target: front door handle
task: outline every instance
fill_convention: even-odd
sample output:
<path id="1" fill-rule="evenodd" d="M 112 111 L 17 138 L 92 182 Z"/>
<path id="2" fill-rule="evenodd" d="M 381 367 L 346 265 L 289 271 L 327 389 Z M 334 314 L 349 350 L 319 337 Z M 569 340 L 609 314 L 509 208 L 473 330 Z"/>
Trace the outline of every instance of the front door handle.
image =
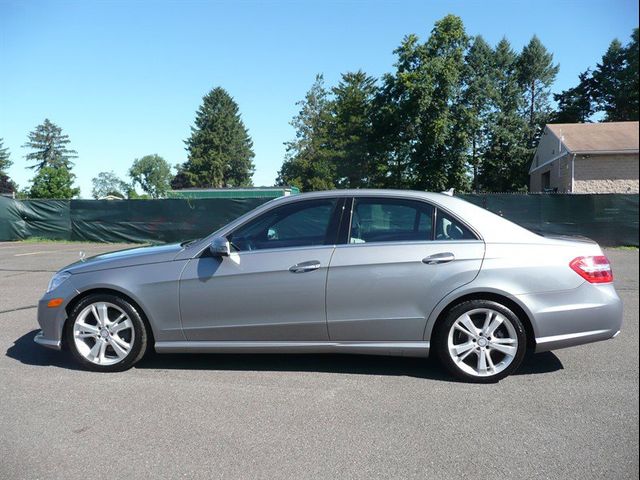
<path id="1" fill-rule="evenodd" d="M 433 265 L 447 263 L 455 260 L 455 255 L 450 252 L 444 252 L 428 256 L 422 259 L 422 262 L 428 265 Z"/>
<path id="2" fill-rule="evenodd" d="M 312 271 L 316 270 L 320 268 L 320 262 L 316 260 L 308 261 L 299 263 L 290 267 L 289 271 L 293 273 L 303 273 Z"/>

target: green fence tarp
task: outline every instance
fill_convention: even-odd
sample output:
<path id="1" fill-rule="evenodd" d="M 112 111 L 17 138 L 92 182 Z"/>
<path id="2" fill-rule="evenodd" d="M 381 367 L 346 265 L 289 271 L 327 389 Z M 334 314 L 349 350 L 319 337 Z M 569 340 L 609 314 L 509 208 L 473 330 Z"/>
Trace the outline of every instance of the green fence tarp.
<path id="1" fill-rule="evenodd" d="M 0 241 L 19 240 L 34 237 L 65 240 L 109 242 L 175 242 L 202 237 L 268 200 L 268 198 L 239 198 L 136 200 L 35 200 L 19 201 L 0 197 Z M 587 236 L 606 246 L 625 245 L 638 246 L 638 194 L 573 195 L 569 194 L 465 194 L 460 197 L 500 215 L 531 230 L 543 233 Z"/>
<path id="2" fill-rule="evenodd" d="M 460 197 L 508 219 L 526 228 L 539 233 L 548 234 L 575 235 L 586 236 L 605 246 L 627 245 L 638 246 L 638 218 L 639 196 L 635 194 L 583 194 L 579 195 L 565 194 L 465 194 Z"/>

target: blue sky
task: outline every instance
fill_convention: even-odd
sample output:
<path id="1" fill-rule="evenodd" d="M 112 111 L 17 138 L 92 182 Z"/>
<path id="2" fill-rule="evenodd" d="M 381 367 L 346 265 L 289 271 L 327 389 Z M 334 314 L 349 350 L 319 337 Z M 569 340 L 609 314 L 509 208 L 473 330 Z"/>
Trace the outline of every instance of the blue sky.
<path id="1" fill-rule="evenodd" d="M 257 185 L 272 185 L 285 153 L 283 143 L 295 135 L 289 123 L 316 73 L 323 73 L 329 87 L 337 82 L 341 72 L 362 69 L 375 77 L 392 70 L 393 52 L 405 34 L 414 33 L 426 39 L 436 20 L 451 12 L 462 17 L 469 35 L 481 35 L 493 45 L 505 35 L 518 51 L 536 33 L 561 65 L 554 92 L 575 85 L 578 73 L 595 65 L 615 36 L 625 43 L 638 21 L 638 4 L 636 0 L 474 1 L 259 1 L 202 2 L 190 1 L 156 2 L 140 1 L 46 1 L 0 0 L 0 135 L 10 150 L 14 164 L 8 173 L 23 187 L 33 175 L 26 167 L 24 143 L 28 132 L 47 117 L 65 130 L 79 154 L 74 171 L 84 198 L 90 196 L 91 180 L 98 172 L 113 170 L 123 178 L 134 159 L 155 152 L 173 164 L 187 160 L 184 145 L 202 96 L 215 86 L 225 87 L 239 104 L 242 117 L 254 141 L 256 171 L 253 182 Z"/>

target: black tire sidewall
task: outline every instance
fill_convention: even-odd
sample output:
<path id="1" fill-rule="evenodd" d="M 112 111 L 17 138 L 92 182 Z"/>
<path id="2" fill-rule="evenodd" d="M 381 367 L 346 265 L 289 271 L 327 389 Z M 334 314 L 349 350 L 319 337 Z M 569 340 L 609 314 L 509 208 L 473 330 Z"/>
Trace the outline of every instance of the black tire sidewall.
<path id="1" fill-rule="evenodd" d="M 442 321 L 437 327 L 435 338 L 435 347 L 437 356 L 441 364 L 454 376 L 460 380 L 472 383 L 494 383 L 508 376 L 517 370 L 525 357 L 527 350 L 527 339 L 526 332 L 521 320 L 506 306 L 498 302 L 485 300 L 471 300 L 459 304 L 450 309 Z M 480 308 L 485 308 L 497 311 L 508 319 L 512 324 L 516 332 L 518 343 L 518 349 L 512 362 L 507 368 L 498 374 L 482 377 L 473 376 L 460 369 L 452 359 L 448 351 L 448 337 L 450 330 L 457 319 L 466 312 Z"/>
<path id="2" fill-rule="evenodd" d="M 143 321 L 140 315 L 133 305 L 121 297 L 115 295 L 98 293 L 89 295 L 76 304 L 72 310 L 66 323 L 65 334 L 66 343 L 75 360 L 85 369 L 100 372 L 115 372 L 127 370 L 143 356 L 147 347 L 147 332 Z M 89 305 L 97 302 L 104 302 L 116 305 L 126 312 L 133 325 L 134 335 L 133 347 L 125 359 L 118 363 L 113 365 L 99 365 L 89 361 L 80 354 L 76 348 L 73 333 L 73 326 L 80 312 Z"/>

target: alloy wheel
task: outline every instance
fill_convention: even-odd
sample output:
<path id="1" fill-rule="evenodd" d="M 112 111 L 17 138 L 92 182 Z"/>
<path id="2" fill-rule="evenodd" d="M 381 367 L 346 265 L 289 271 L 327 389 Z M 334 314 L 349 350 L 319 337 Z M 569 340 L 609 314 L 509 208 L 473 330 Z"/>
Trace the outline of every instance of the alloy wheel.
<path id="1" fill-rule="evenodd" d="M 513 324 L 506 316 L 495 310 L 488 308 L 478 308 L 466 312 L 459 316 L 448 331 L 447 347 L 450 358 L 459 369 L 468 374 L 477 377 L 490 377 L 498 374 L 506 369 L 513 361 L 518 351 L 518 337 Z"/>
<path id="2" fill-rule="evenodd" d="M 135 339 L 135 332 L 133 323 L 124 310 L 115 304 L 104 302 L 97 302 L 87 305 L 77 316 L 73 326 L 73 337 L 75 346 L 79 354 L 88 361 L 97 365 L 114 365 L 124 360 L 128 355 L 133 347 Z"/>

